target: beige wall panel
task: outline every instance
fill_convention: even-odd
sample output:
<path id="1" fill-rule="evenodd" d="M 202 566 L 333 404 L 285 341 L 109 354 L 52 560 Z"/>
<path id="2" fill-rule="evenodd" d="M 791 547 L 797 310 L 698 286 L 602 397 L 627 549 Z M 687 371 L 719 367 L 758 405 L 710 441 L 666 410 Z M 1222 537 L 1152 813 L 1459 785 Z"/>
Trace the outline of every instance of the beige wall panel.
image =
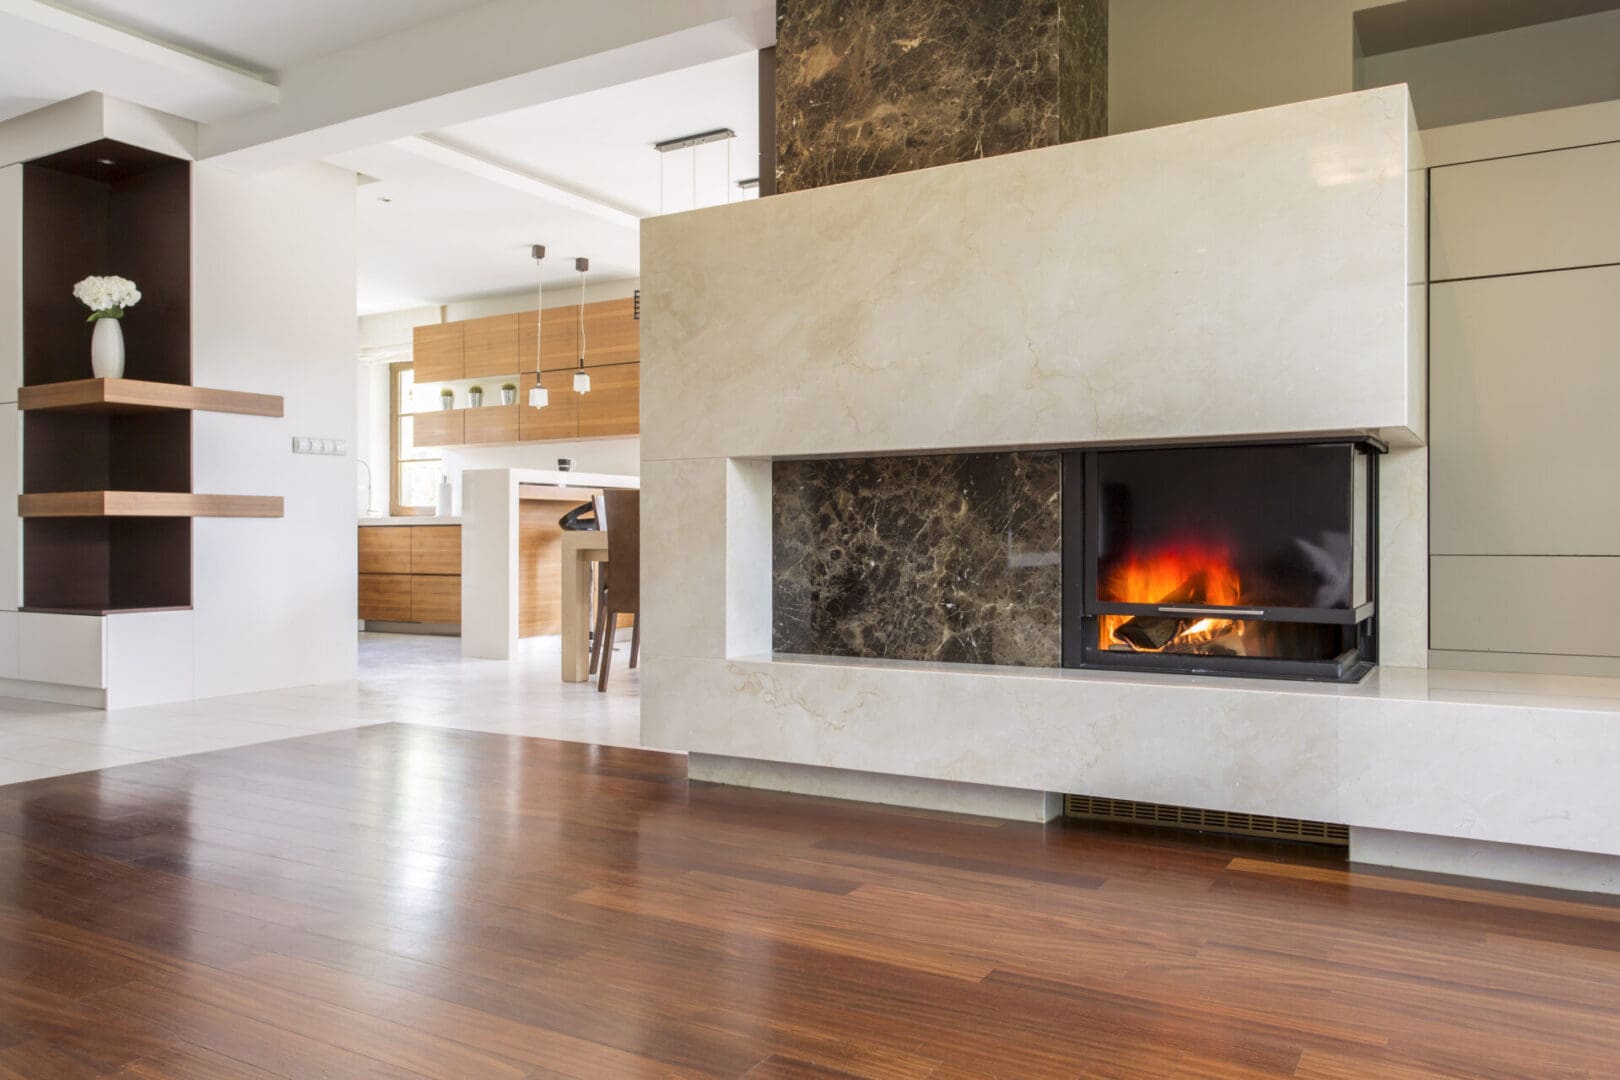
<path id="1" fill-rule="evenodd" d="M 1442 554 L 1620 555 L 1620 483 L 1615 483 L 1615 412 L 1620 392 L 1620 266 L 1439 284 L 1431 288 L 1431 371 L 1432 552 Z"/>
<path id="2" fill-rule="evenodd" d="M 1431 280 L 1506 274 L 1620 262 L 1620 142 L 1436 168 L 1431 173 Z"/>
<path id="3" fill-rule="evenodd" d="M 1611 599 L 1620 595 L 1620 558 L 1437 556 L 1431 559 L 1431 644 L 1433 649 L 1620 657 L 1620 621 L 1614 620 Z"/>

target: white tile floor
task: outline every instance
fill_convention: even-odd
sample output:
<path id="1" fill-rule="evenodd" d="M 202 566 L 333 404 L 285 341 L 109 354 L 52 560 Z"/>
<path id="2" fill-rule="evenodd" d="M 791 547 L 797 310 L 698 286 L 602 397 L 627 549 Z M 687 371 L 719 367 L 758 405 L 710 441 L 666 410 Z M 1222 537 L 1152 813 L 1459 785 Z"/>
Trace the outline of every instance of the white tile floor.
<path id="1" fill-rule="evenodd" d="M 639 746 L 639 671 L 628 669 L 625 645 L 620 646 L 607 693 L 597 693 L 594 683 L 563 684 L 559 675 L 559 640 L 553 636 L 523 640 L 520 655 L 510 662 L 462 660 L 459 638 L 390 634 L 360 634 L 360 677 L 355 681 L 200 700 L 138 709 L 101 711 L 0 698 L 0 784 L 387 722 L 402 722 L 623 746 Z"/>

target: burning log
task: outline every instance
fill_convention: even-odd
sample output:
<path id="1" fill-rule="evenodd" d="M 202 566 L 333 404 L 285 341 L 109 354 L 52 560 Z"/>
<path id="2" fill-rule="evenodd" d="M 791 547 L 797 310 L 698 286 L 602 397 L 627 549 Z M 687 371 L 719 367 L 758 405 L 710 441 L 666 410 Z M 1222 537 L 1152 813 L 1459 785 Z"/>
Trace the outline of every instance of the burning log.
<path id="1" fill-rule="evenodd" d="M 1113 637 L 1136 651 L 1160 651 L 1170 645 L 1190 624 L 1203 621 L 1199 619 L 1190 620 L 1172 616 L 1154 616 L 1144 615 L 1131 618 L 1114 630 Z M 1200 603 L 1204 601 L 1207 594 L 1207 571 L 1201 569 L 1190 576 L 1169 594 L 1161 598 L 1157 603 L 1170 605 Z"/>
<path id="2" fill-rule="evenodd" d="M 1181 632 L 1185 620 L 1173 617 L 1154 616 L 1136 616 L 1113 631 L 1115 639 L 1126 644 L 1136 651 L 1159 651 L 1169 645 Z"/>

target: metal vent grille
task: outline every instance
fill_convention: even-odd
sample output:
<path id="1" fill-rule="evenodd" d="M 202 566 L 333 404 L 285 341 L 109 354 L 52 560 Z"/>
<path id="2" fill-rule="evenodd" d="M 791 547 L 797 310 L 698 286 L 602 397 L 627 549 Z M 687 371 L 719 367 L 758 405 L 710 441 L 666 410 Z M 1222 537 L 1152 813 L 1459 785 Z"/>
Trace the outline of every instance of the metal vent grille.
<path id="1" fill-rule="evenodd" d="M 633 316 L 634 320 L 639 320 L 641 313 L 641 289 L 634 290 Z"/>
<path id="2" fill-rule="evenodd" d="M 1185 807 L 1165 804 L 1071 794 L 1064 797 L 1064 812 L 1067 817 L 1120 821 L 1238 835 L 1291 839 L 1325 844 L 1348 845 L 1349 829 L 1346 825 L 1292 818 Z"/>

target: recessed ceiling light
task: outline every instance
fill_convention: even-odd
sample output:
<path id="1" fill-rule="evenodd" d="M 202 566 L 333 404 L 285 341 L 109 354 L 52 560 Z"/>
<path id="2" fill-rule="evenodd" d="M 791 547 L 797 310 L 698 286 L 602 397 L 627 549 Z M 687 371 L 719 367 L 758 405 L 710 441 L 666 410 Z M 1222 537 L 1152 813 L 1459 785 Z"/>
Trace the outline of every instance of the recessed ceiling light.
<path id="1" fill-rule="evenodd" d="M 98 164 L 105 166 L 111 166 L 116 164 L 115 159 L 104 157 L 97 159 Z"/>
<path id="2" fill-rule="evenodd" d="M 384 196 L 378 196 L 377 201 L 384 203 L 390 203 L 393 201 L 390 197 Z"/>

